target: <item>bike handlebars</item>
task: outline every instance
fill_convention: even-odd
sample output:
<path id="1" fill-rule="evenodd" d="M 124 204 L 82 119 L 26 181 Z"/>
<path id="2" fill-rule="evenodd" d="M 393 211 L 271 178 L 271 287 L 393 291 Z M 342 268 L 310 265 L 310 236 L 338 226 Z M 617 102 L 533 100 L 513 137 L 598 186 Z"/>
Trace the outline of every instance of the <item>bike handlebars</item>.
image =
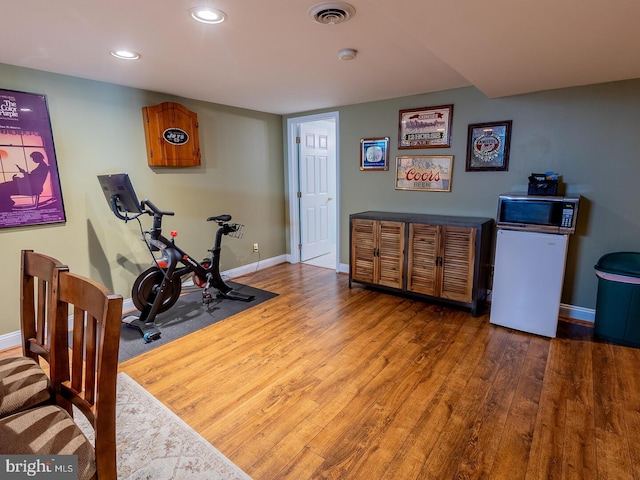
<path id="1" fill-rule="evenodd" d="M 118 199 L 117 195 L 112 195 L 110 203 L 113 211 L 117 218 L 126 221 L 136 218 L 145 213 L 154 217 L 152 228 L 147 232 L 150 236 L 151 244 L 153 242 L 154 250 L 160 248 L 154 243 L 160 239 L 162 228 L 162 217 L 165 215 L 172 216 L 176 213 L 159 209 L 154 203 L 147 199 L 140 202 L 140 208 L 139 212 L 129 216 L 130 212 L 122 211 L 118 204 Z M 242 226 L 238 224 L 228 224 L 232 217 L 228 214 L 224 214 L 207 218 L 207 221 L 214 221 L 224 228 L 219 232 L 222 236 L 231 233 L 238 232 Z"/>
<path id="2" fill-rule="evenodd" d="M 174 212 L 161 210 L 149 200 L 145 199 L 140 204 L 143 212 L 153 216 L 153 225 L 149 233 L 152 243 L 160 239 L 162 228 L 162 217 L 165 215 L 173 216 Z M 214 221 L 223 228 L 219 233 L 221 235 L 226 235 L 239 231 L 241 226 L 237 224 L 232 225 L 227 223 L 232 219 L 231 215 L 225 214 L 207 218 L 207 221 Z"/>
<path id="3" fill-rule="evenodd" d="M 146 199 L 141 202 L 141 206 L 144 210 L 147 206 L 151 212 L 145 212 L 151 215 L 151 214 L 156 215 L 162 215 L 160 216 L 166 215 L 171 216 L 175 215 L 175 213 L 170 211 L 165 211 L 161 210 L 153 204 L 150 200 Z"/>

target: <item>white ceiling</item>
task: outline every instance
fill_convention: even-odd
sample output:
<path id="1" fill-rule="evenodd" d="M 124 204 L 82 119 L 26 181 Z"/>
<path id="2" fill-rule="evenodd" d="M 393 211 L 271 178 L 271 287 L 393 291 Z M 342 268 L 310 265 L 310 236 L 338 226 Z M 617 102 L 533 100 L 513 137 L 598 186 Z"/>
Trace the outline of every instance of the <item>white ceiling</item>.
<path id="1" fill-rule="evenodd" d="M 348 22 L 336 25 L 320 25 L 308 18 L 308 9 L 322 0 L 36 0 L 18 0 L 3 8 L 0 26 L 0 63 L 20 66 L 266 112 L 287 114 L 474 85 L 490 98 L 551 89 L 635 78 L 640 78 L 640 1 L 636 0 L 384 0 L 349 0 L 357 12 Z M 229 18 L 222 25 L 204 25 L 193 21 L 188 13 L 193 6 L 209 5 L 225 12 Z M 112 49 L 133 49 L 143 54 L 139 61 L 121 61 L 108 54 Z M 349 47 L 359 50 L 357 59 L 343 62 L 337 58 L 338 50 Z"/>

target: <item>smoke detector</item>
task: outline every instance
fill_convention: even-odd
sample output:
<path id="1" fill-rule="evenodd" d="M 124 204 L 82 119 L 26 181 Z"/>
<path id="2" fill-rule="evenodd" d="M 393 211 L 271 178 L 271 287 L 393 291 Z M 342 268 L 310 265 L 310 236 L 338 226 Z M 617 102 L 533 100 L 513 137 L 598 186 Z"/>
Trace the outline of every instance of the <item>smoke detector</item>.
<path id="1" fill-rule="evenodd" d="M 355 8 L 351 5 L 345 2 L 337 1 L 322 3 L 311 7 L 308 12 L 308 15 L 317 23 L 325 25 L 334 25 L 345 22 L 351 18 L 355 13 Z"/>
<path id="2" fill-rule="evenodd" d="M 346 49 L 341 49 L 338 53 L 338 58 L 341 60 L 352 60 L 356 58 L 358 52 L 354 49 L 350 48 L 344 48 Z"/>

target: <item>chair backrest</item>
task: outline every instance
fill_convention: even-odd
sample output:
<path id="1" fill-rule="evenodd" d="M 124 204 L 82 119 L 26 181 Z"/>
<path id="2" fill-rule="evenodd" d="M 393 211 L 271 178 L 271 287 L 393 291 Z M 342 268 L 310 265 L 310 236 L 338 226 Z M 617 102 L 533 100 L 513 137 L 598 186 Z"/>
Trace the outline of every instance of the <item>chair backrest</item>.
<path id="1" fill-rule="evenodd" d="M 75 406 L 89 420 L 95 431 L 96 466 L 98 478 L 116 478 L 116 449 L 115 426 L 116 387 L 118 356 L 123 301 L 122 296 L 113 294 L 102 285 L 87 278 L 67 272 L 62 272 L 59 276 L 58 300 L 63 307 L 72 317 L 72 331 L 70 335 L 64 327 L 69 323 L 60 321 L 56 325 L 54 336 L 68 338 L 71 351 L 70 367 L 66 376 L 52 378 L 56 399 L 56 403 L 70 410 L 69 403 Z"/>
<path id="2" fill-rule="evenodd" d="M 51 322 L 57 315 L 56 308 L 59 306 L 57 302 L 59 276 L 61 272 L 68 271 L 68 267 L 52 257 L 29 250 L 22 250 L 21 255 L 20 312 L 23 355 L 38 361 L 42 358 L 51 364 L 51 350 L 57 347 L 53 343 Z M 60 350 L 61 360 L 60 369 L 64 367 L 65 354 L 67 350 L 67 343 L 65 339 L 59 337 L 57 346 Z"/>

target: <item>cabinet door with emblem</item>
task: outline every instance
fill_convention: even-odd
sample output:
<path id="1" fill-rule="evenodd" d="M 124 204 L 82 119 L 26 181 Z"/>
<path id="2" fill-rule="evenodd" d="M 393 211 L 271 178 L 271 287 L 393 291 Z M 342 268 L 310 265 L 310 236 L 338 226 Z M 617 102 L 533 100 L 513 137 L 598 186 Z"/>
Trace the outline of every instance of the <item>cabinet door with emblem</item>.
<path id="1" fill-rule="evenodd" d="M 472 301 L 474 278 L 475 246 L 476 229 L 468 227 L 444 226 L 442 230 L 442 286 L 440 296 L 447 299 L 468 303 Z"/>
<path id="2" fill-rule="evenodd" d="M 142 109 L 148 165 L 154 167 L 185 167 L 200 166 L 201 160 L 198 131 L 198 122 L 196 113 L 177 103 L 171 102 L 165 102 L 158 105 L 143 107 Z"/>

